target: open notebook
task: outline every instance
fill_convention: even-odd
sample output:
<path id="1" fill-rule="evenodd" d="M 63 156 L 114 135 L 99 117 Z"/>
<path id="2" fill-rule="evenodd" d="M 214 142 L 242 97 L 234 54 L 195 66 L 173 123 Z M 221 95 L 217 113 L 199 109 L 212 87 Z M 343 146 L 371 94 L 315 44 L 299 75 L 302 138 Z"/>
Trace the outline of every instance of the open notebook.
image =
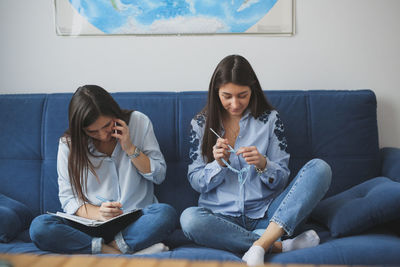
<path id="1" fill-rule="evenodd" d="M 141 213 L 141 209 L 137 209 L 129 211 L 128 211 L 118 216 L 112 218 L 106 221 L 101 221 L 89 219 L 74 215 L 69 214 L 62 212 L 55 212 L 57 213 L 48 212 L 46 213 L 53 215 L 70 220 L 83 225 L 93 227 L 101 226 L 110 222 L 116 221 L 122 219 L 122 218 L 127 216 L 131 217 L 133 214 L 133 216 L 137 216 Z"/>

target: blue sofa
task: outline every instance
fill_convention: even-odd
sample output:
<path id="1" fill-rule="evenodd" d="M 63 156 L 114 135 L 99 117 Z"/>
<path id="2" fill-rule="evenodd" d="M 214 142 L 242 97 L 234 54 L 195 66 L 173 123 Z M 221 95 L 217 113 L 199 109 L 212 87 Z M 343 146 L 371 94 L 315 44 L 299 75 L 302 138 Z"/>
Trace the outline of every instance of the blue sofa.
<path id="1" fill-rule="evenodd" d="M 316 208 L 305 227 L 316 229 L 321 237 L 321 244 L 316 247 L 278 254 L 267 254 L 264 261 L 274 263 L 339 264 L 354 265 L 400 265 L 400 206 L 400 148 L 379 148 L 376 112 L 376 96 L 371 90 L 337 90 L 289 91 L 265 91 L 266 95 L 279 112 L 285 125 L 289 151 L 291 155 L 290 164 L 292 178 L 307 160 L 318 157 L 323 159 L 331 165 L 333 173 L 332 184 L 325 198 Z M 0 253 L 24 253 L 49 254 L 40 250 L 30 241 L 28 227 L 33 217 L 49 211 L 54 212 L 60 210 L 57 181 L 56 162 L 58 139 L 67 127 L 67 109 L 72 93 L 58 94 L 32 94 L 0 95 L 0 177 L 0 213 L 2 222 L 0 226 Z M 159 201 L 173 205 L 180 214 L 186 207 L 197 205 L 198 194 L 190 186 L 186 177 L 188 161 L 190 120 L 206 103 L 206 92 L 127 92 L 113 94 L 118 103 L 124 108 L 142 111 L 152 120 L 157 138 L 167 163 L 167 180 L 155 189 Z M 228 252 L 197 246 L 185 238 L 181 230 L 177 229 L 166 242 L 172 251 L 152 255 L 149 257 L 200 260 L 241 261 L 241 256 Z M 121 257 L 135 257 L 130 254 Z"/>

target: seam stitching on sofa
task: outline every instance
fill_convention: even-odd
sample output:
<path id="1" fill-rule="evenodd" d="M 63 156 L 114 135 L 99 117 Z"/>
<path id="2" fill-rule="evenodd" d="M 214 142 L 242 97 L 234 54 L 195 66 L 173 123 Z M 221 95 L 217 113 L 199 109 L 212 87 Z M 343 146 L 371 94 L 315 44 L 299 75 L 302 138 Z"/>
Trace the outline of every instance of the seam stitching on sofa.
<path id="1" fill-rule="evenodd" d="M 306 105 L 306 109 L 307 127 L 307 137 L 309 141 L 310 145 L 310 157 L 313 157 L 314 153 L 314 149 L 312 129 L 312 124 L 311 111 L 310 96 L 310 92 L 308 92 L 305 96 Z"/>
<path id="2" fill-rule="evenodd" d="M 39 197 L 40 195 L 39 201 L 40 213 L 44 213 L 44 160 L 46 155 L 45 154 L 45 146 L 46 138 L 45 134 L 46 134 L 45 127 L 47 115 L 48 99 L 49 94 L 46 94 L 45 97 L 43 104 L 42 113 L 43 114 L 41 120 L 41 149 L 41 165 L 39 189 Z"/>
<path id="3" fill-rule="evenodd" d="M 176 93 L 174 99 L 174 113 L 175 119 L 174 117 L 175 125 L 175 130 L 177 130 L 175 138 L 175 147 L 178 148 L 176 156 L 176 161 L 178 161 L 179 162 L 181 158 L 181 142 L 179 142 L 180 138 L 180 122 L 179 124 L 180 119 L 179 114 L 180 116 L 180 102 L 178 101 L 179 97 L 182 94 L 178 93 Z"/>

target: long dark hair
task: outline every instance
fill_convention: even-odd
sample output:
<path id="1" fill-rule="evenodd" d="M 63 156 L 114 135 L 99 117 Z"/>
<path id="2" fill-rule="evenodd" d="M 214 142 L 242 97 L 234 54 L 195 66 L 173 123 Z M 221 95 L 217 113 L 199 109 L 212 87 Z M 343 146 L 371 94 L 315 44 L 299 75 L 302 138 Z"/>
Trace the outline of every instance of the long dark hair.
<path id="1" fill-rule="evenodd" d="M 95 85 L 86 85 L 78 88 L 71 99 L 69 106 L 69 126 L 63 136 L 69 146 L 70 150 L 68 161 L 68 172 L 74 195 L 84 202 L 89 202 L 85 194 L 87 191 L 87 178 L 89 170 L 96 176 L 95 167 L 89 159 L 89 155 L 93 155 L 89 150 L 88 146 L 89 136 L 85 133 L 84 129 L 92 124 L 101 116 L 107 116 L 124 120 L 128 124 L 132 110 L 122 110 L 117 103 L 107 91 L 99 86 Z"/>
<path id="2" fill-rule="evenodd" d="M 248 107 L 252 116 L 255 118 L 259 117 L 262 113 L 268 110 L 273 110 L 274 108 L 268 101 L 263 92 L 261 86 L 255 73 L 249 62 L 242 56 L 237 55 L 231 55 L 224 58 L 217 66 L 213 74 L 209 85 L 208 96 L 208 100 L 206 105 L 200 113 L 206 116 L 205 130 L 202 143 L 202 155 L 207 158 L 208 163 L 213 161 L 212 147 L 216 143 L 217 137 L 208 128 L 212 128 L 220 133 L 222 129 L 221 121 L 224 108 L 220 100 L 218 93 L 220 87 L 225 84 L 230 83 L 243 86 L 249 86 L 251 90 L 251 96 Z"/>

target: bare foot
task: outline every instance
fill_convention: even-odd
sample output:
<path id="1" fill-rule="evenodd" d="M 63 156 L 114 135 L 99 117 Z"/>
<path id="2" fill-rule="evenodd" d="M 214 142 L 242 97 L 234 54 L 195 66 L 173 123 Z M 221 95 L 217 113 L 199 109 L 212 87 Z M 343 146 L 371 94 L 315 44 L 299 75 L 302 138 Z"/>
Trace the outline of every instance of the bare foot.
<path id="1" fill-rule="evenodd" d="M 109 243 L 107 245 L 112 247 L 117 250 L 119 250 L 118 246 L 115 240 L 114 240 Z"/>
<path id="2" fill-rule="evenodd" d="M 273 244 L 271 252 L 274 253 L 281 253 L 282 251 L 282 243 L 278 241 L 277 242 L 273 242 L 275 243 Z"/>
<path id="3" fill-rule="evenodd" d="M 103 243 L 101 252 L 105 254 L 121 254 L 121 251 L 117 249 L 116 249 L 112 246 L 104 244 Z"/>

